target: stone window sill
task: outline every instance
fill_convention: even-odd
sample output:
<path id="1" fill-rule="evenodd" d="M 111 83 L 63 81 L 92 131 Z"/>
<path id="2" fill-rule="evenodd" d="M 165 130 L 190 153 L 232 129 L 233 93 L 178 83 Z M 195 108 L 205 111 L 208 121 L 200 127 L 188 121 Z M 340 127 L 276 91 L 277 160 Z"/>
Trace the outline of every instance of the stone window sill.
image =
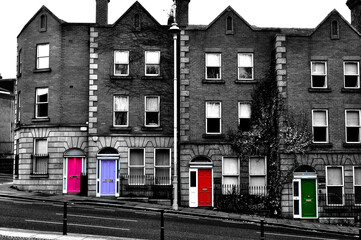
<path id="1" fill-rule="evenodd" d="M 224 84 L 225 82 L 225 80 L 219 79 L 212 80 L 210 79 L 204 79 L 203 78 L 202 83 L 209 84 Z"/>
<path id="2" fill-rule="evenodd" d="M 361 148 L 361 143 L 348 143 L 344 142 L 343 145 L 344 148 Z"/>
<path id="3" fill-rule="evenodd" d="M 142 76 L 141 79 L 144 80 L 163 80 L 163 77 L 161 76 Z"/>
<path id="4" fill-rule="evenodd" d="M 51 68 L 45 68 L 43 69 L 35 69 L 34 68 L 33 73 L 38 73 L 51 72 Z"/>
<path id="5" fill-rule="evenodd" d="M 341 91 L 341 93 L 361 93 L 361 89 L 359 88 L 351 88 L 353 89 L 349 88 L 342 88 Z"/>
<path id="6" fill-rule="evenodd" d="M 49 178 L 49 175 L 47 174 L 32 174 L 31 173 L 30 178 Z"/>
<path id="7" fill-rule="evenodd" d="M 253 84 L 257 83 L 257 81 L 253 79 L 251 80 L 238 80 L 238 79 L 234 81 L 236 84 Z"/>
<path id="8" fill-rule="evenodd" d="M 131 132 L 132 128 L 130 127 L 120 127 L 112 126 L 111 128 L 110 126 L 110 131 L 119 132 L 124 132 L 128 133 Z"/>
<path id="9" fill-rule="evenodd" d="M 206 133 L 202 135 L 202 138 L 207 139 L 224 139 L 225 137 L 225 135 L 223 134 L 212 134 Z"/>
<path id="10" fill-rule="evenodd" d="M 112 80 L 131 80 L 135 78 L 131 76 L 123 76 L 111 75 L 110 78 Z"/>
<path id="11" fill-rule="evenodd" d="M 313 148 L 332 148 L 333 146 L 333 144 L 331 143 L 312 143 L 311 146 Z"/>
<path id="12" fill-rule="evenodd" d="M 322 93 L 328 93 L 333 91 L 329 88 L 309 88 L 308 90 L 309 92 Z"/>
<path id="13" fill-rule="evenodd" d="M 140 129 L 143 131 L 161 131 L 164 129 L 161 127 L 154 127 L 144 126 Z"/>
<path id="14" fill-rule="evenodd" d="M 49 122 L 50 120 L 50 118 L 48 117 L 44 118 L 34 118 L 33 117 L 32 122 Z"/>

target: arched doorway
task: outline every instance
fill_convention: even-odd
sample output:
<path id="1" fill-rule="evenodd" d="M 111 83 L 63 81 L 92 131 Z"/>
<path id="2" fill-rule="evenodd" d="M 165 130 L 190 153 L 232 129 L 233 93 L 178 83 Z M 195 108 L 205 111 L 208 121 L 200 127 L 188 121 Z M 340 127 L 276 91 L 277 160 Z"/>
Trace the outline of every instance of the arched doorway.
<path id="1" fill-rule="evenodd" d="M 318 205 L 317 174 L 314 168 L 310 166 L 306 165 L 302 165 L 295 169 L 294 173 L 293 186 L 293 214 L 294 218 L 313 219 L 318 218 Z"/>
<path id="2" fill-rule="evenodd" d="M 105 147 L 98 152 L 97 157 L 97 176 L 96 195 L 97 197 L 106 196 L 115 196 L 115 197 L 119 196 L 119 154 L 117 150 L 113 148 L 109 147 Z"/>
<path id="3" fill-rule="evenodd" d="M 204 156 L 197 156 L 190 161 L 189 178 L 189 207 L 209 206 L 213 206 L 213 163 L 208 157 Z"/>
<path id="4" fill-rule="evenodd" d="M 80 149 L 76 148 L 72 148 L 64 152 L 63 173 L 63 193 L 80 193 L 81 185 L 81 174 L 85 174 L 86 172 L 86 160 L 84 152 Z"/>

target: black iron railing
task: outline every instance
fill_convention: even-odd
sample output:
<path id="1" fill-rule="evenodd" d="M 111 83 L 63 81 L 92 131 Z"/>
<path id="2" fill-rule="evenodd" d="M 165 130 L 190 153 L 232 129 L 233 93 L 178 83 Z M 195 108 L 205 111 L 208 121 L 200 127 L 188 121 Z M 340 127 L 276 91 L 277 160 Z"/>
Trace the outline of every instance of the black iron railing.
<path id="1" fill-rule="evenodd" d="M 352 194 L 345 194 L 334 196 L 335 195 L 318 194 L 318 203 L 319 217 L 353 217 L 361 215 L 361 202 L 358 195 Z"/>
<path id="2" fill-rule="evenodd" d="M 156 199 L 172 199 L 172 191 L 173 189 L 171 183 L 171 177 L 155 177 L 152 175 L 120 175 L 120 196 L 127 197 L 144 197 Z"/>

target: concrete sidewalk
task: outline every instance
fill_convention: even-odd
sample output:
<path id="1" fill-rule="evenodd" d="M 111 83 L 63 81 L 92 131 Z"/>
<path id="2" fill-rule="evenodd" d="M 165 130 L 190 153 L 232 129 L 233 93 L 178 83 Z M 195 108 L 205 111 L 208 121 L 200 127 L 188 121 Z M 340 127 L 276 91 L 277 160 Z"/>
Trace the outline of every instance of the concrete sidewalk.
<path id="1" fill-rule="evenodd" d="M 238 221 L 243 221 L 247 222 L 260 223 L 261 220 L 265 220 L 265 225 L 284 227 L 296 229 L 305 229 L 313 231 L 317 231 L 331 233 L 341 233 L 349 235 L 359 235 L 359 229 L 355 227 L 351 227 L 327 224 L 323 224 L 315 222 L 309 222 L 298 220 L 278 218 L 265 218 L 258 216 L 240 214 L 228 213 L 212 210 L 196 208 L 180 207 L 178 211 L 172 210 L 171 206 L 142 202 L 130 201 L 115 199 L 108 199 L 75 195 L 49 195 L 36 192 L 20 191 L 12 187 L 12 183 L 6 183 L 4 184 L 0 184 L 0 197 L 7 197 L 21 199 L 35 200 L 53 202 L 62 202 L 66 201 L 81 204 L 115 206 L 120 208 L 135 209 L 139 209 L 153 211 L 158 211 L 163 210 L 167 213 L 189 215 L 201 217 L 224 219 Z M 79 239 L 94 239 L 94 235 L 88 238 L 82 238 L 83 234 Z M 66 238 L 49 238 L 52 239 L 68 239 Z M 55 235 L 54 236 L 60 237 L 63 235 Z M 97 239 L 101 239 L 101 237 L 96 236 Z M 0 230 L 0 236 L 3 234 Z M 108 239 L 113 239 L 111 238 L 105 237 Z M 23 233 L 26 230 L 22 230 Z"/>

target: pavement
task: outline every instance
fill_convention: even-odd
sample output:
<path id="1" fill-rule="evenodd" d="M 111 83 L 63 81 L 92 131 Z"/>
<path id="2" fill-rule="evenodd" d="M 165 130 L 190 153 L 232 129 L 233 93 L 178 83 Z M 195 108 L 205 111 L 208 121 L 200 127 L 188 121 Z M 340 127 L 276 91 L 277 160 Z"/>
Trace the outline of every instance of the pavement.
<path id="1" fill-rule="evenodd" d="M 81 204 L 93 205 L 112 206 L 120 208 L 155 211 L 164 210 L 165 213 L 180 214 L 208 218 L 213 218 L 237 221 L 242 222 L 249 222 L 259 224 L 263 219 L 266 226 L 285 227 L 293 229 L 298 229 L 322 232 L 327 233 L 340 233 L 351 236 L 355 236 L 359 234 L 359 228 L 354 227 L 326 224 L 316 222 L 279 218 L 267 218 L 251 215 L 228 213 L 210 209 L 199 208 L 179 207 L 178 211 L 172 210 L 171 206 L 168 205 L 137 201 L 133 199 L 108 199 L 75 195 L 50 195 L 37 192 L 21 191 L 13 187 L 11 182 L 0 184 L 0 197 L 5 197 L 17 199 L 31 200 L 35 200 L 47 202 L 64 202 L 64 201 Z M 60 233 L 27 230 L 0 228 L 0 239 L 74 239 L 78 240 L 87 239 L 131 239 L 129 238 L 117 238 L 105 236 L 101 236 L 77 234 L 69 234 L 65 236 Z"/>

